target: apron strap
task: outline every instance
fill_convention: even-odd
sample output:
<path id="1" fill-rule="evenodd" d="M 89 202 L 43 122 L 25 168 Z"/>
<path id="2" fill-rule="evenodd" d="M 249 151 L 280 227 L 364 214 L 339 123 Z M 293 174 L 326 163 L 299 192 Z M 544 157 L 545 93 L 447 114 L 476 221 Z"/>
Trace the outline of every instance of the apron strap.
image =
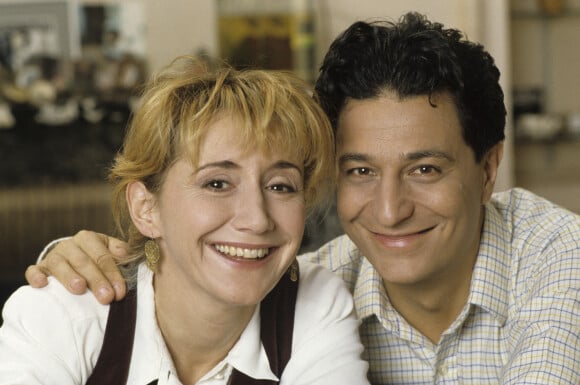
<path id="1" fill-rule="evenodd" d="M 131 358 L 135 331 L 137 299 L 137 288 L 130 290 L 122 300 L 113 302 L 110 306 L 104 338 L 103 345 L 97 363 L 86 384 L 87 385 L 120 384 L 125 384 L 127 380 Z"/>

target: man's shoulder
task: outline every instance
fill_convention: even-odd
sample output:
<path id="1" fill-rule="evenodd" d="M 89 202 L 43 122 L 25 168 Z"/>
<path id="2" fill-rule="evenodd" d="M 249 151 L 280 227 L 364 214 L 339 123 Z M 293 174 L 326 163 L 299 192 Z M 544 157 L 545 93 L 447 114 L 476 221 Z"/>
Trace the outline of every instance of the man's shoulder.
<path id="1" fill-rule="evenodd" d="M 499 214 L 502 221 L 515 227 L 533 227 L 536 223 L 541 223 L 544 229 L 570 227 L 574 229 L 580 229 L 580 216 L 562 207 L 551 201 L 522 188 L 513 188 L 508 190 L 494 193 L 490 201 L 489 206 Z"/>
<path id="2" fill-rule="evenodd" d="M 575 281 L 580 273 L 580 266 L 578 258 L 580 254 L 580 216 L 548 200 L 523 189 L 516 188 L 507 191 L 495 194 L 487 208 L 486 217 L 486 229 L 498 239 L 504 239 L 503 243 L 491 243 L 491 235 L 487 238 L 489 243 L 494 245 L 495 250 L 505 250 L 504 262 L 512 265 L 511 275 L 513 279 L 517 279 L 517 288 L 521 289 L 522 293 L 530 293 L 529 287 L 533 285 L 543 286 L 536 281 L 541 279 L 546 285 L 565 284 Z"/>
<path id="3" fill-rule="evenodd" d="M 306 261 L 321 265 L 333 271 L 339 270 L 339 269 L 359 264 L 361 259 L 363 258 L 357 247 L 347 235 L 343 234 L 335 238 L 324 244 L 317 249 L 300 255 L 299 258 L 302 261 Z"/>
<path id="4" fill-rule="evenodd" d="M 345 282 L 352 292 L 364 260 L 363 256 L 357 247 L 347 235 L 341 235 L 323 245 L 316 250 L 298 256 L 300 260 L 320 265 L 331 271 Z"/>

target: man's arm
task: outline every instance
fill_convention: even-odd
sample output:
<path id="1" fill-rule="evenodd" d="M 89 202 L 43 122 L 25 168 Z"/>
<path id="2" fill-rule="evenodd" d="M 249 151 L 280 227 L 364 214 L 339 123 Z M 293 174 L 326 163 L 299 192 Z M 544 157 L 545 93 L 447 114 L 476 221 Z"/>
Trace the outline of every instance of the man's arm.
<path id="1" fill-rule="evenodd" d="M 41 255 L 41 260 L 36 264 L 28 267 L 25 274 L 26 279 L 32 287 L 42 287 L 46 285 L 48 276 L 52 275 L 64 285 L 72 294 L 83 294 L 87 288 L 91 290 L 100 303 L 107 304 L 113 301 L 122 299 L 126 293 L 125 282 L 115 262 L 115 257 L 121 258 L 127 255 L 126 244 L 118 239 L 102 234 L 90 231 L 82 230 L 73 237 L 60 241 L 53 247 L 48 249 L 47 255 Z"/>

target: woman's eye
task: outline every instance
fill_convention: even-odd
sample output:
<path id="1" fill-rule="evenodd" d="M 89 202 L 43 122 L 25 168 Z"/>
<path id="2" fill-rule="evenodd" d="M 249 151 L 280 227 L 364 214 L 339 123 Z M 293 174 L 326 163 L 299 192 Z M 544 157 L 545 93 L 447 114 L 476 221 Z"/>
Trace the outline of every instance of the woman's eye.
<path id="1" fill-rule="evenodd" d="M 205 183 L 203 186 L 212 190 L 222 190 L 226 189 L 229 185 L 228 183 L 222 180 L 212 180 L 210 181 Z"/>
<path id="2" fill-rule="evenodd" d="M 295 187 L 288 184 L 274 184 L 267 187 L 270 190 L 275 192 L 288 193 L 292 193 L 297 191 Z"/>

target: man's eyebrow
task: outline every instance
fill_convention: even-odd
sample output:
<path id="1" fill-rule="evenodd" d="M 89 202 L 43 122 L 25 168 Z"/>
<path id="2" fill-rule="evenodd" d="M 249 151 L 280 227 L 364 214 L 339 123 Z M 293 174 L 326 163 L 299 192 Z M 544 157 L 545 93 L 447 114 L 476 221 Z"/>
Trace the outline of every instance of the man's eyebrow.
<path id="1" fill-rule="evenodd" d="M 444 159 L 450 161 L 454 161 L 454 158 L 448 154 L 444 152 L 436 150 L 426 150 L 422 151 L 419 151 L 401 154 L 402 159 L 414 161 L 426 158 L 439 158 Z M 339 157 L 339 164 L 343 164 L 350 161 L 357 162 L 368 162 L 370 159 L 370 157 L 364 154 L 358 153 L 345 153 Z"/>
<path id="2" fill-rule="evenodd" d="M 340 156 L 338 160 L 339 164 L 343 164 L 350 161 L 357 162 L 368 162 L 370 158 L 367 156 L 363 154 L 359 153 L 345 153 Z"/>
<path id="3" fill-rule="evenodd" d="M 423 151 L 418 151 L 404 154 L 403 157 L 405 159 L 415 161 L 413 160 L 418 160 L 426 158 L 439 158 L 444 159 L 450 161 L 454 161 L 455 159 L 447 153 L 441 151 L 435 150 L 425 150 Z"/>

